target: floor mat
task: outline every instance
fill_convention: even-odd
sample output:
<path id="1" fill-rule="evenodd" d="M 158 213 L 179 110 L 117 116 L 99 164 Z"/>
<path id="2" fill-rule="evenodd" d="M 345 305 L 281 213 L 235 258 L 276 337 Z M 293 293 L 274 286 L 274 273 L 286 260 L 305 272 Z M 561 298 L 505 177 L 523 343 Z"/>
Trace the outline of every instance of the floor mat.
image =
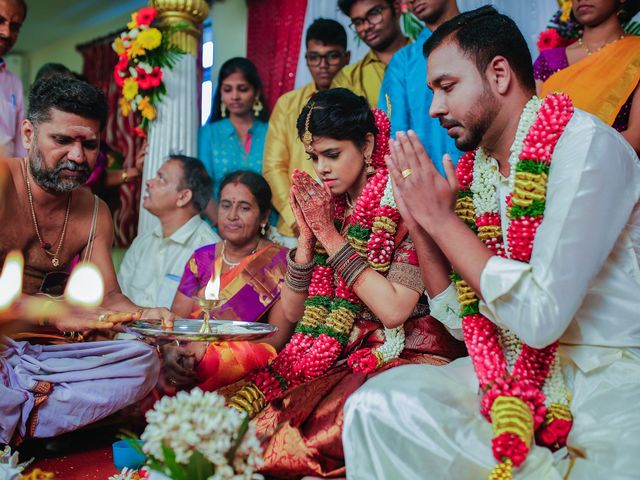
<path id="1" fill-rule="evenodd" d="M 74 432 L 51 439 L 32 440 L 18 447 L 21 462 L 34 457 L 34 461 L 24 473 L 28 473 L 35 468 L 54 473 L 57 480 L 106 480 L 117 471 L 113 463 L 112 443 L 119 439 L 119 428 L 109 427 Z"/>

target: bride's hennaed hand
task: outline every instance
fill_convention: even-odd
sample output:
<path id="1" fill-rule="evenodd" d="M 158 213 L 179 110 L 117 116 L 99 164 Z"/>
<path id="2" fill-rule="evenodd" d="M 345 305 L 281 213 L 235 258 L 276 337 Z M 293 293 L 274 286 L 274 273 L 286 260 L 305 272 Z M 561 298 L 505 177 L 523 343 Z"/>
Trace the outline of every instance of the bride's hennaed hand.
<path id="1" fill-rule="evenodd" d="M 303 172 L 298 172 L 293 178 L 292 192 L 308 225 L 315 237 L 322 241 L 323 236 L 335 228 L 333 221 L 333 213 L 332 200 L 330 192 L 311 179 L 309 175 Z"/>
<path id="2" fill-rule="evenodd" d="M 289 191 L 290 203 L 299 231 L 298 240 L 299 249 L 301 247 L 313 249 L 316 240 L 315 236 L 307 224 L 301 209 L 293 193 L 293 189 Z"/>

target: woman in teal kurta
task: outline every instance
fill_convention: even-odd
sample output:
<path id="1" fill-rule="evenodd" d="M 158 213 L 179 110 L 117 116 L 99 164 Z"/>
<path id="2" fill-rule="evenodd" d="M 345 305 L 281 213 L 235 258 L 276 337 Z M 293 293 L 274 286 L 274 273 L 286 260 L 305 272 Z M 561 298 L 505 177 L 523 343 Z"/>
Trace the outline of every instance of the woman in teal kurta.
<path id="1" fill-rule="evenodd" d="M 211 121 L 200 129 L 198 141 L 198 154 L 213 180 L 213 192 L 218 192 L 221 180 L 229 173 L 236 170 L 250 170 L 261 174 L 265 139 L 268 126 L 268 115 L 262 93 L 262 85 L 255 65 L 246 58 L 237 57 L 229 60 L 222 65 L 219 76 L 217 89 L 214 99 Z M 216 219 L 209 212 L 215 212 L 215 207 L 211 204 L 206 213 L 215 225 Z"/>

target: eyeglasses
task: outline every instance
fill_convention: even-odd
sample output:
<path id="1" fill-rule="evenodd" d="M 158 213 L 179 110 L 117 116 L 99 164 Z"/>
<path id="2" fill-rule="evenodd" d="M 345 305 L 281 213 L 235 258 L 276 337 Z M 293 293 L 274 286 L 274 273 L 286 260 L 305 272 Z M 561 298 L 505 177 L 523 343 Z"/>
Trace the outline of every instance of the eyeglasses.
<path id="1" fill-rule="evenodd" d="M 379 6 L 369 11 L 364 18 L 358 18 L 352 19 L 352 22 L 348 25 L 351 29 L 357 32 L 363 29 L 365 22 L 370 25 L 376 25 L 382 22 L 383 18 L 383 12 L 390 7 L 386 6 Z"/>
<path id="2" fill-rule="evenodd" d="M 339 65 L 343 58 L 343 52 L 334 51 L 323 55 L 319 54 L 315 52 L 310 52 L 306 53 L 305 57 L 309 66 L 319 66 L 322 62 L 322 60 L 326 60 L 327 64 L 331 66 Z"/>

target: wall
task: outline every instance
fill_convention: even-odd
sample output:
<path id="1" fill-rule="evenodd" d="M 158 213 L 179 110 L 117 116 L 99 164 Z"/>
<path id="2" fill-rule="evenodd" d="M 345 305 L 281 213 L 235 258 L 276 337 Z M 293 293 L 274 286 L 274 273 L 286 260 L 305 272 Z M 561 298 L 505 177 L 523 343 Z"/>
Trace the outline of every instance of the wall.
<path id="1" fill-rule="evenodd" d="M 247 46 L 247 3 L 243 0 L 227 0 L 214 3 L 210 16 L 212 23 L 214 35 L 214 61 L 212 78 L 216 79 L 221 65 L 227 60 L 233 57 L 240 56 L 246 56 Z"/>
<path id="2" fill-rule="evenodd" d="M 38 70 L 43 64 L 51 62 L 62 63 L 74 71 L 81 72 L 82 68 L 82 58 L 79 52 L 75 49 L 76 45 L 90 41 L 123 28 L 129 20 L 129 12 L 127 14 L 114 18 L 93 28 L 69 36 L 48 45 L 39 47 L 30 51 L 23 52 L 23 60 L 26 71 L 25 79 L 31 84 Z M 245 0 L 227 0 L 214 3 L 210 13 L 214 31 L 214 67 L 213 78 L 217 78 L 219 67 L 229 58 L 246 55 L 247 27 L 247 5 Z"/>
<path id="3" fill-rule="evenodd" d="M 64 38 L 51 44 L 26 52 L 26 55 L 29 67 L 29 74 L 30 84 L 33 80 L 38 70 L 43 64 L 51 62 L 59 63 L 63 64 L 72 70 L 78 72 L 82 71 L 83 62 L 82 57 L 76 49 L 76 45 L 81 44 L 122 29 L 130 19 L 130 15 L 128 14 L 110 20 L 95 27 Z"/>

